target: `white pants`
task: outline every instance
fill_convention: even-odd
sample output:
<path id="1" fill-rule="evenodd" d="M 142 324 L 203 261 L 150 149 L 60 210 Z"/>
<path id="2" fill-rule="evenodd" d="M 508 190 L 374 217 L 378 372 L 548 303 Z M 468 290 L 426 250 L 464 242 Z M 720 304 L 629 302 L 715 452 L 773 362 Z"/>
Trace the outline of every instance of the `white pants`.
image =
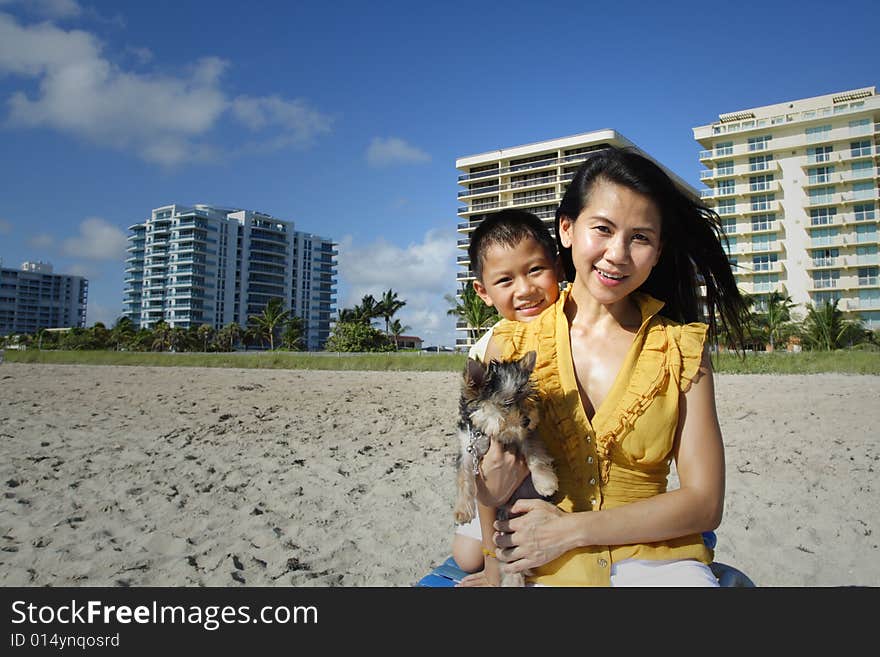
<path id="1" fill-rule="evenodd" d="M 611 586 L 616 587 L 719 587 L 718 580 L 707 565 L 692 559 L 678 560 L 651 560 L 627 559 L 622 561 L 612 564 L 611 575 Z"/>

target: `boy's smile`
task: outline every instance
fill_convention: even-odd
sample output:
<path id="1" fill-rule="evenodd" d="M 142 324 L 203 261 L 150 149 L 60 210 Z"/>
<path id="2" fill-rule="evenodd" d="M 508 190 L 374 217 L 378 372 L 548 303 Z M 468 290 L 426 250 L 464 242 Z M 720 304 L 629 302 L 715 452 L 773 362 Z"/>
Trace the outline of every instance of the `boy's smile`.
<path id="1" fill-rule="evenodd" d="M 526 237 L 513 246 L 498 243 L 492 244 L 486 249 L 483 256 L 481 281 L 474 281 L 474 289 L 487 305 L 495 307 L 504 319 L 529 322 L 556 301 L 559 294 L 556 262 L 548 257 L 546 250 L 534 238 Z"/>

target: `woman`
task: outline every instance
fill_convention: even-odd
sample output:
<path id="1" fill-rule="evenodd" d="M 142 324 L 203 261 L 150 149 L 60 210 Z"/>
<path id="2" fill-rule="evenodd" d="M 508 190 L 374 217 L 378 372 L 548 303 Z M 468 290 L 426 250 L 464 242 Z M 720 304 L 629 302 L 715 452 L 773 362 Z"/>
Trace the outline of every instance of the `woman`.
<path id="1" fill-rule="evenodd" d="M 494 444 L 484 459 L 477 485 L 485 549 L 510 571 L 532 570 L 537 585 L 718 585 L 708 566 L 713 557 L 700 535 L 720 525 L 724 496 L 724 456 L 705 337 L 715 335 L 719 324 L 741 341 L 745 304 L 737 289 L 723 246 L 717 215 L 679 190 L 657 164 L 634 152 L 610 148 L 588 159 L 574 177 L 556 213 L 557 242 L 569 285 L 557 301 L 530 324 L 504 322 L 496 328 L 486 358 L 514 359 L 533 349 L 539 354 L 534 376 L 543 405 L 538 431 L 553 456 L 561 487 L 552 502 L 520 499 L 512 509 L 519 517 L 494 523 L 494 508 L 504 501 L 528 473 Z M 666 483 L 672 458 L 675 462 L 681 487 L 667 492 Z M 497 582 L 494 559 L 487 559 L 487 576 Z"/>

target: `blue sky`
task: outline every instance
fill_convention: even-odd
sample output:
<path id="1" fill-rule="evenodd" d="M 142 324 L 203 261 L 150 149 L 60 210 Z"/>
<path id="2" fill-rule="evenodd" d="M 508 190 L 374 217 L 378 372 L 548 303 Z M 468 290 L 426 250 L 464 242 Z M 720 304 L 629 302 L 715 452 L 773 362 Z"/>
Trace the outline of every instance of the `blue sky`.
<path id="1" fill-rule="evenodd" d="M 605 128 L 616 129 L 695 187 L 699 187 L 698 150 L 691 128 L 713 122 L 719 113 L 878 84 L 877 3 L 865 0 L 774 2 L 442 2 L 239 2 L 183 0 L 173 3 L 70 0 L 0 0 L 0 257 L 7 268 L 28 260 L 51 261 L 56 272 L 86 275 L 90 281 L 88 321 L 112 324 L 121 313 L 126 229 L 160 205 L 206 203 L 265 211 L 339 243 L 339 306 L 352 306 L 364 294 L 392 288 L 407 302 L 399 317 L 429 344 L 453 344 L 455 331 L 442 295 L 455 292 L 456 157 Z"/>

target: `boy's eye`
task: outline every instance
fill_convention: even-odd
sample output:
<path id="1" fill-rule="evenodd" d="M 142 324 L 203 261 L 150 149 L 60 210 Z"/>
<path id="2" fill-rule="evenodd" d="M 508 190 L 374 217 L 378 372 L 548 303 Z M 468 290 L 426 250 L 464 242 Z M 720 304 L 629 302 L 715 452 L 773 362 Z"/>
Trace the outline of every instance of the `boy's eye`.
<path id="1" fill-rule="evenodd" d="M 546 267 L 540 266 L 535 266 L 530 269 L 530 273 L 539 273 L 544 271 Z"/>

